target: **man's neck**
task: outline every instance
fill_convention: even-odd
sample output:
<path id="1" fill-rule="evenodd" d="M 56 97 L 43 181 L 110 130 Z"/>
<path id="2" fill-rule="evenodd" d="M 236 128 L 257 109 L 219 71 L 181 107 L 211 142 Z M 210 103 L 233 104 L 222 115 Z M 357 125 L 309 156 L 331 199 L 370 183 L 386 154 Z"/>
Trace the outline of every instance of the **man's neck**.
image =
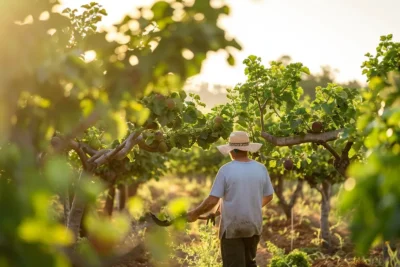
<path id="1" fill-rule="evenodd" d="M 237 157 L 232 159 L 240 162 L 247 162 L 251 161 L 251 159 L 247 157 Z"/>

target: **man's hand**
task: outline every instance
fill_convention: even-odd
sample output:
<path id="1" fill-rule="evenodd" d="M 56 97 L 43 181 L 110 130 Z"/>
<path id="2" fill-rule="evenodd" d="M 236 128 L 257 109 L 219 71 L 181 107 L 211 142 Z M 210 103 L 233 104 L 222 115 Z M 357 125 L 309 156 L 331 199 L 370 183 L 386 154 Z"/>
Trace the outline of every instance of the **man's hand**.
<path id="1" fill-rule="evenodd" d="M 193 211 L 189 211 L 186 216 L 187 217 L 187 221 L 190 222 L 195 222 L 198 218 L 199 216 Z"/>
<path id="2" fill-rule="evenodd" d="M 219 202 L 219 198 L 214 196 L 209 195 L 196 209 L 188 212 L 186 216 L 188 222 L 192 222 L 196 221 L 199 217 L 201 215 L 212 210 L 218 203 Z"/>

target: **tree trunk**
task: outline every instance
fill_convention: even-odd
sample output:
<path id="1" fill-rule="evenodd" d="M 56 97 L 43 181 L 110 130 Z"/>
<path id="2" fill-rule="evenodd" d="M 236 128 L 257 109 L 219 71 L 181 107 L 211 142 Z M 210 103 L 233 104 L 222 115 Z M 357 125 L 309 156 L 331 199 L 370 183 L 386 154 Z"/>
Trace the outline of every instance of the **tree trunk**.
<path id="1" fill-rule="evenodd" d="M 67 227 L 71 230 L 75 237 L 75 240 L 77 240 L 79 236 L 79 234 L 81 223 L 86 205 L 86 203 L 82 195 L 78 193 L 76 193 L 72 203 L 72 206 L 68 216 Z"/>
<path id="2" fill-rule="evenodd" d="M 128 197 L 132 197 L 136 195 L 139 187 L 140 185 L 140 183 L 138 182 L 134 182 L 128 186 L 127 189 L 127 193 Z"/>
<path id="3" fill-rule="evenodd" d="M 124 209 L 125 209 L 126 201 L 126 186 L 124 185 L 120 185 L 118 186 L 119 194 L 119 209 L 120 211 Z"/>
<path id="4" fill-rule="evenodd" d="M 109 188 L 108 193 L 106 199 L 105 205 L 103 210 L 105 215 L 111 216 L 113 211 L 115 195 L 115 191 L 116 191 L 114 184 L 112 184 Z"/>
<path id="5" fill-rule="evenodd" d="M 297 185 L 295 190 L 291 196 L 288 203 L 284 197 L 283 194 L 283 185 L 284 181 L 283 177 L 278 177 L 277 184 L 275 188 L 275 193 L 278 198 L 278 203 L 279 205 L 282 209 L 288 221 L 289 220 L 291 219 L 292 213 L 291 211 L 296 202 L 297 199 L 301 194 L 303 186 L 303 180 L 299 180 L 297 181 Z"/>
<path id="6" fill-rule="evenodd" d="M 321 236 L 323 243 L 323 247 L 327 249 L 331 249 L 331 239 L 329 221 L 329 215 L 331 207 L 330 204 L 331 190 L 332 184 L 328 181 L 324 181 L 322 184 L 322 189 L 320 190 L 321 196 L 322 194 L 321 209 L 320 224 Z"/>
<path id="7" fill-rule="evenodd" d="M 68 218 L 70 211 L 71 208 L 69 192 L 69 186 L 67 186 L 66 190 L 62 193 L 60 195 L 60 199 L 62 200 L 64 213 L 64 217 L 63 222 L 65 226 L 67 226 Z"/>

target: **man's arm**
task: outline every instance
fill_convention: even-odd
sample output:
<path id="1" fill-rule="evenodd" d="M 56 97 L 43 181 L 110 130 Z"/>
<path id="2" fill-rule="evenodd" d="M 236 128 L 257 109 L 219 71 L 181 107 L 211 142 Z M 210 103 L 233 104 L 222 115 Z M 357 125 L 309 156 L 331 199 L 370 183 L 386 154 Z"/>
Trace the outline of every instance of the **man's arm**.
<path id="1" fill-rule="evenodd" d="M 187 217 L 188 222 L 193 222 L 197 220 L 199 216 L 205 213 L 211 211 L 218 203 L 220 198 L 213 196 L 210 195 L 196 208 L 193 210 L 188 212 Z"/>
<path id="2" fill-rule="evenodd" d="M 266 206 L 273 198 L 273 194 L 266 196 L 263 197 L 262 203 L 262 207 Z"/>

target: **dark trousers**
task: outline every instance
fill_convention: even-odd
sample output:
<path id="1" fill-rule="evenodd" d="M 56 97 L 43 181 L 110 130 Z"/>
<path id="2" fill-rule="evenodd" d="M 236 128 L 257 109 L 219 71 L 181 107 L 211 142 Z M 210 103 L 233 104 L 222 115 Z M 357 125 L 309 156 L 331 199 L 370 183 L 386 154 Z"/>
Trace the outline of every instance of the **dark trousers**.
<path id="1" fill-rule="evenodd" d="M 252 237 L 246 238 L 237 238 L 229 239 L 225 238 L 225 233 L 221 240 L 221 250 L 223 265 L 223 267 L 258 267 L 255 260 L 257 249 L 258 244 L 260 240 L 260 236 L 256 235 Z"/>

